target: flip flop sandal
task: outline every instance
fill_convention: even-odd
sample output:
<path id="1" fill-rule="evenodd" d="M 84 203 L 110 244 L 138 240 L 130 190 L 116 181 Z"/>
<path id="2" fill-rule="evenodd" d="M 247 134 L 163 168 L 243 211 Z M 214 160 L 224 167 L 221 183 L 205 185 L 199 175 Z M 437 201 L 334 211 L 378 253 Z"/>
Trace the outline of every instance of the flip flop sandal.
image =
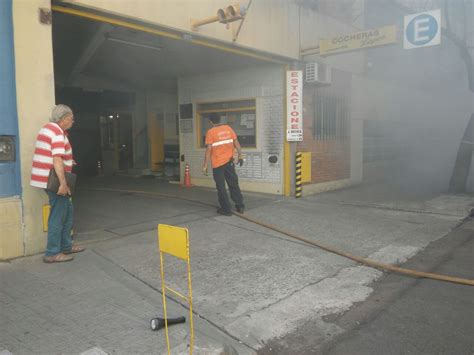
<path id="1" fill-rule="evenodd" d="M 66 255 L 76 253 L 82 252 L 86 249 L 84 248 L 76 245 L 72 245 L 74 246 L 70 249 L 72 250 L 66 251 L 62 251 L 62 253 Z"/>
<path id="2" fill-rule="evenodd" d="M 73 260 L 74 258 L 71 256 L 66 255 L 61 253 L 58 254 L 50 256 L 45 256 L 43 257 L 43 261 L 46 263 L 51 263 L 68 262 Z"/>

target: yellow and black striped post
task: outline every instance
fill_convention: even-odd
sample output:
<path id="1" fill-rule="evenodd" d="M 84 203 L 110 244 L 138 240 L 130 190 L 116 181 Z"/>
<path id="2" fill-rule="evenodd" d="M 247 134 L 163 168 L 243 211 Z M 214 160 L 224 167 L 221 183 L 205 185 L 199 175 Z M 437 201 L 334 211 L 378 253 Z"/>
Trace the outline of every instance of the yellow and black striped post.
<path id="1" fill-rule="evenodd" d="M 302 195 L 302 178 L 301 180 L 302 172 L 302 153 L 297 151 L 296 156 L 296 166 L 295 173 L 296 171 L 295 184 L 295 198 L 300 198 Z"/>

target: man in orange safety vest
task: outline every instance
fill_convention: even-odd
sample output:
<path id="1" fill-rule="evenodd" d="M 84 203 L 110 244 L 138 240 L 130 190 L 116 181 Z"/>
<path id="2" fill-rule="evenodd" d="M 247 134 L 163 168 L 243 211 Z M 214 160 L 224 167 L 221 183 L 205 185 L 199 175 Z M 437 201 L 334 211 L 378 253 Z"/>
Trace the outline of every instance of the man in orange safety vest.
<path id="1" fill-rule="evenodd" d="M 234 131 L 229 125 L 220 123 L 220 116 L 216 113 L 210 113 L 209 119 L 212 126 L 206 134 L 205 143 L 207 147 L 204 158 L 203 166 L 203 170 L 206 174 L 208 162 L 210 159 L 213 170 L 213 177 L 216 185 L 220 207 L 217 211 L 220 214 L 228 216 L 232 215 L 230 203 L 226 189 L 226 181 L 229 188 L 231 198 L 235 204 L 236 210 L 239 214 L 244 212 L 243 197 L 239 186 L 238 177 L 235 170 L 234 155 L 234 148 L 237 150 L 238 156 L 236 160 L 241 166 L 243 162 L 240 144 Z"/>

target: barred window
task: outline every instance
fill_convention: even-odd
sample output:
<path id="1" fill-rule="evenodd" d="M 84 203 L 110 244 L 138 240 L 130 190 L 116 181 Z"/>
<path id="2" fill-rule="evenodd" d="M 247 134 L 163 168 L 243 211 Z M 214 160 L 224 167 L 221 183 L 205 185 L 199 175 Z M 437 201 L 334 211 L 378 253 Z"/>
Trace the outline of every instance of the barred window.
<path id="1" fill-rule="evenodd" d="M 324 93 L 318 93 L 313 97 L 314 133 L 314 138 L 318 140 L 344 140 L 349 136 L 348 110 L 347 97 Z"/>

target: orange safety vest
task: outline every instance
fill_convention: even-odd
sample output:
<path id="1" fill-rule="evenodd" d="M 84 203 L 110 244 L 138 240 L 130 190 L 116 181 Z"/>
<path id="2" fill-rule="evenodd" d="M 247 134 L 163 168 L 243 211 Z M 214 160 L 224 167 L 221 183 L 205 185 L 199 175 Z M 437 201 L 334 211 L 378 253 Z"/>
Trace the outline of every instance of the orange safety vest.
<path id="1" fill-rule="evenodd" d="M 230 161 L 233 157 L 234 147 L 234 140 L 238 138 L 235 133 L 231 127 L 225 124 L 221 125 L 215 126 L 208 130 L 206 135 L 205 144 L 211 147 L 211 163 L 213 168 L 219 167 L 225 164 Z"/>

